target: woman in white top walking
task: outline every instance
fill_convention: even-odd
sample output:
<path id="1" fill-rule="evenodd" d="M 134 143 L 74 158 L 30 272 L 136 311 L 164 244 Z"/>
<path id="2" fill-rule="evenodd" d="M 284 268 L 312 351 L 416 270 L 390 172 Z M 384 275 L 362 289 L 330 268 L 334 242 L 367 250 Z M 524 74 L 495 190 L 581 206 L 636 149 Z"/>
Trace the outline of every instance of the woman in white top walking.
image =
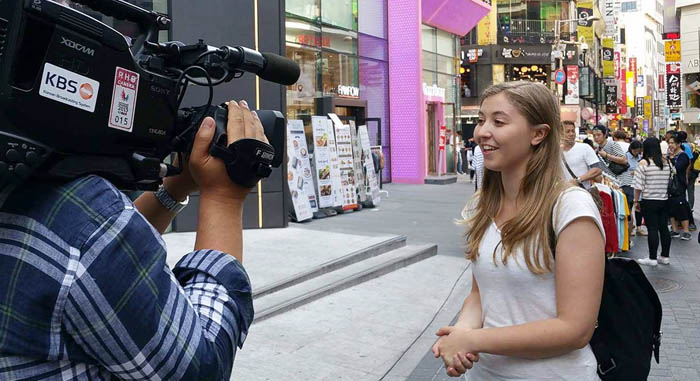
<path id="1" fill-rule="evenodd" d="M 638 263 L 644 265 L 655 266 L 659 263 L 664 264 L 669 264 L 669 257 L 671 241 L 671 237 L 667 224 L 669 219 L 668 196 L 668 185 L 671 174 L 671 167 L 664 162 L 658 138 L 649 137 L 643 143 L 643 154 L 635 172 L 633 185 L 634 191 L 634 206 L 636 211 L 641 211 L 648 230 L 648 237 L 649 258 L 639 259 Z M 661 256 L 657 258 L 657 254 L 659 243 L 659 237 L 661 242 Z"/>
<path id="2" fill-rule="evenodd" d="M 473 367 L 467 374 L 470 380 L 526 380 L 543 379 L 598 380 L 596 360 L 589 345 L 601 301 L 604 266 L 604 231 L 598 210 L 588 192 L 570 185 L 562 178 L 561 164 L 559 103 L 545 85 L 529 82 L 508 82 L 492 86 L 484 92 L 474 137 L 484 151 L 484 173 L 483 186 L 463 212 L 467 226 L 467 258 L 473 262 L 472 291 L 465 300 L 457 324 L 439 329 L 440 338 L 433 347 L 434 355 L 442 357 L 449 376 L 458 376 Z"/>

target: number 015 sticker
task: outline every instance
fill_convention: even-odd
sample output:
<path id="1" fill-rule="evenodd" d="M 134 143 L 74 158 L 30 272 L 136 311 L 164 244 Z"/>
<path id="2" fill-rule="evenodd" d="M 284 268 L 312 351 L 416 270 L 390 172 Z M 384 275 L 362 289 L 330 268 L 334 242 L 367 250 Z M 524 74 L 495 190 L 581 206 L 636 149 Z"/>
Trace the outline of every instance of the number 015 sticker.
<path id="1" fill-rule="evenodd" d="M 134 72 L 117 66 L 116 70 L 109 122 L 109 127 L 129 132 L 132 132 L 133 126 L 133 119 L 138 92 L 139 78 L 139 74 Z"/>

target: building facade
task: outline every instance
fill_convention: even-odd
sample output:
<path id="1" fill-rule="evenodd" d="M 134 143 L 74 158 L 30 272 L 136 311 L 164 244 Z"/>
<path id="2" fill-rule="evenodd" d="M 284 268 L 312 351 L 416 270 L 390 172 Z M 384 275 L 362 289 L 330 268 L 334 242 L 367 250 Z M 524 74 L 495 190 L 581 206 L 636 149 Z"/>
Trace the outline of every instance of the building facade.
<path id="1" fill-rule="evenodd" d="M 700 0 L 675 0 L 676 13 L 680 18 L 680 39 L 681 59 L 680 63 L 681 83 L 681 118 L 682 128 L 687 131 L 691 140 L 700 140 L 700 51 L 699 47 L 700 21 Z"/>

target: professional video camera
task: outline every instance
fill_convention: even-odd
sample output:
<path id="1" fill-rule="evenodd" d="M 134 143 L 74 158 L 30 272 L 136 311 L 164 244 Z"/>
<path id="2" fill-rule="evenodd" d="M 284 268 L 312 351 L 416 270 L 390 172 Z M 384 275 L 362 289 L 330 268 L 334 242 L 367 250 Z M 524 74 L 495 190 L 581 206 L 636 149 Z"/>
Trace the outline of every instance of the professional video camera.
<path id="1" fill-rule="evenodd" d="M 104 15 L 135 23 L 139 29 L 138 37 L 128 38 L 101 22 L 77 10 L 50 0 L 0 0 L 0 190 L 23 181 L 30 176 L 58 179 L 68 179 L 88 174 L 98 174 L 108 179 L 121 189 L 155 190 L 164 177 L 179 173 L 181 169 L 163 162 L 173 152 L 189 154 L 198 127 L 208 114 L 216 119 L 216 132 L 210 153 L 225 162 L 229 176 L 239 185 L 252 186 L 283 162 L 285 119 L 279 111 L 258 111 L 270 145 L 251 139 L 242 139 L 227 146 L 226 133 L 227 107 L 212 105 L 214 86 L 239 77 L 245 72 L 255 73 L 263 79 L 286 85 L 294 84 L 299 76 L 299 66 L 292 61 L 274 54 L 262 53 L 243 47 L 210 47 L 202 41 L 191 45 L 175 42 L 157 43 L 158 32 L 169 28 L 171 20 L 164 15 L 143 9 L 121 0 L 73 0 Z M 209 99 L 205 106 L 179 109 L 189 83 L 209 87 Z"/>

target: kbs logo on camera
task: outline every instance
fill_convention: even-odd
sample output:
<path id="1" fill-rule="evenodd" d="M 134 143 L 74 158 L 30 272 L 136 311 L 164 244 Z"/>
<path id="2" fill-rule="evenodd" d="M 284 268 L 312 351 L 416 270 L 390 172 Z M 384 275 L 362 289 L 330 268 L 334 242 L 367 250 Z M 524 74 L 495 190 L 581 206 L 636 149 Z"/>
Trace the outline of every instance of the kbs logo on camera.
<path id="1" fill-rule="evenodd" d="M 100 83 L 89 78 L 48 63 L 46 63 L 43 74 L 41 86 L 39 92 L 41 96 L 90 112 L 94 112 Z"/>

